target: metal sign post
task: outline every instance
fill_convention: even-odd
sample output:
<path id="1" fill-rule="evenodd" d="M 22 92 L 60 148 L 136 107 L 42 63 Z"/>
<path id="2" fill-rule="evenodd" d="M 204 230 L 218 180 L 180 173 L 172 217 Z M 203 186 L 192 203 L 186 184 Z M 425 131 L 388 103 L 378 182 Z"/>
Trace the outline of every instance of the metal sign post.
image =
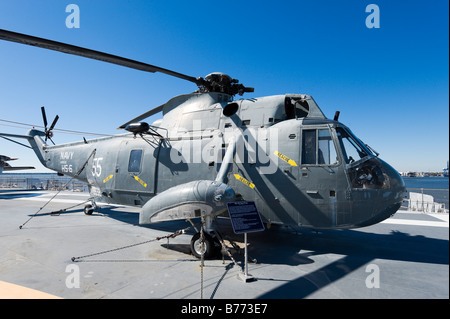
<path id="1" fill-rule="evenodd" d="M 245 251 L 244 255 L 245 260 L 244 265 L 244 272 L 241 271 L 238 275 L 238 278 L 243 281 L 245 282 L 249 282 L 254 280 L 254 278 L 252 275 L 248 274 L 248 258 L 247 239 L 247 233 L 244 233 L 244 243 L 245 247 L 244 251 Z"/>
<path id="2" fill-rule="evenodd" d="M 236 234 L 244 234 L 245 254 L 244 271 L 239 273 L 238 278 L 246 282 L 254 281 L 254 277 L 248 273 L 248 259 L 247 236 L 248 232 L 255 232 L 262 231 L 265 229 L 260 216 L 258 212 L 254 201 L 241 201 L 239 202 L 233 202 L 227 203 L 228 210 L 231 220 L 233 229 Z"/>

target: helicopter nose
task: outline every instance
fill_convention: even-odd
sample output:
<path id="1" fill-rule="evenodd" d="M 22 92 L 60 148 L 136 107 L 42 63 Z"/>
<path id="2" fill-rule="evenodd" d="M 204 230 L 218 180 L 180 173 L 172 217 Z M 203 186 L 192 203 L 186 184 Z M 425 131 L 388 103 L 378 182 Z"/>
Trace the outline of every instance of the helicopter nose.
<path id="1" fill-rule="evenodd" d="M 389 179 L 389 182 L 390 186 L 389 191 L 392 192 L 392 200 L 395 204 L 399 204 L 400 206 L 404 199 L 407 192 L 404 180 L 403 179 L 397 171 L 391 166 L 387 163 L 383 161 L 380 161 L 383 163 L 385 171 Z"/>
<path id="2" fill-rule="evenodd" d="M 389 182 L 389 186 L 387 189 L 383 189 L 383 200 L 384 204 L 379 213 L 377 217 L 379 220 L 376 222 L 380 222 L 390 217 L 396 213 L 401 206 L 405 197 L 406 197 L 407 192 L 404 180 L 396 170 L 390 165 L 384 161 L 380 160 L 383 166 L 384 171 L 387 178 Z"/>
<path id="3" fill-rule="evenodd" d="M 383 179 L 383 183 L 378 186 L 376 190 L 379 195 L 373 198 L 372 205 L 373 209 L 372 213 L 367 216 L 365 221 L 360 224 L 361 227 L 369 226 L 380 222 L 390 217 L 397 212 L 401 206 L 407 192 L 404 181 L 400 175 L 391 165 L 376 157 L 376 166 L 381 169 L 374 170 L 374 174 L 380 179 Z"/>

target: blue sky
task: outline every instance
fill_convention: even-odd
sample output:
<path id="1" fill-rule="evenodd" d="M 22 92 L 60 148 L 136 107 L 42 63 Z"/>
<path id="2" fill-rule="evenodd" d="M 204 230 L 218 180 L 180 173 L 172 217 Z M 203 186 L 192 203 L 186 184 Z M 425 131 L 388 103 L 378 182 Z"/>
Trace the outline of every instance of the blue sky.
<path id="1" fill-rule="evenodd" d="M 42 0 L 37 1 L 1 0 L 0 5 L 0 28 L 68 43 L 133 59 L 194 76 L 203 76 L 216 71 L 225 72 L 248 86 L 255 87 L 255 93 L 245 94 L 246 98 L 289 93 L 311 94 L 327 116 L 332 118 L 336 110 L 341 110 L 340 121 L 350 127 L 357 136 L 377 150 L 382 158 L 400 171 L 439 171 L 446 165 L 449 155 L 449 5 L 447 0 L 380 1 L 376 0 L 318 1 L 113 1 Z M 44 104 L 50 123 L 57 113 L 60 117 L 57 128 L 108 134 L 123 133 L 115 129 L 121 124 L 177 95 L 192 92 L 197 88 L 191 83 L 158 73 L 152 74 L 57 52 L 0 41 L 0 119 L 42 125 L 40 107 Z M 45 172 L 32 151 L 1 139 L 0 154 L 21 158 L 14 165 L 32 165 Z M 80 28 L 67 29 L 65 7 L 73 2 L 80 8 Z M 380 29 L 366 28 L 366 5 L 376 3 L 380 10 Z M 59 143 L 81 140 L 82 136 L 55 133 L 54 141 Z M 28 129 L 9 126 L 0 121 L 0 132 L 25 134 Z"/>

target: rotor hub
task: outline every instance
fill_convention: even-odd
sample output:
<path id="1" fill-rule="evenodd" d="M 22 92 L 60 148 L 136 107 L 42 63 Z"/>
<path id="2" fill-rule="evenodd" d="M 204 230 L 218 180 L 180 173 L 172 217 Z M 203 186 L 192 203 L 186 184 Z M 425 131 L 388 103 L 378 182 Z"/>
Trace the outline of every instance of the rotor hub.
<path id="1" fill-rule="evenodd" d="M 206 92 L 216 92 L 228 94 L 233 95 L 237 94 L 242 95 L 246 92 L 254 92 L 254 88 L 246 87 L 242 84 L 239 83 L 239 80 L 233 79 L 228 75 L 224 73 L 218 72 L 214 72 L 205 76 L 205 78 L 198 78 L 199 91 L 203 93 Z"/>

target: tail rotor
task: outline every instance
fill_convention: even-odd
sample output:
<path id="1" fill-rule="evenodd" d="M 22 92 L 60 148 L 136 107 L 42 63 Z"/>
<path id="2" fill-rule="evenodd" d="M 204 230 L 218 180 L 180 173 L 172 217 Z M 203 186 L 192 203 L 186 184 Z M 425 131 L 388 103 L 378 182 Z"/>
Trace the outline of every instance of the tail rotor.
<path id="1" fill-rule="evenodd" d="M 48 129 L 47 128 L 47 123 L 48 125 L 45 109 L 43 105 L 41 108 L 41 110 L 44 124 L 45 136 L 45 141 L 46 143 L 48 138 L 52 142 L 54 146 L 55 144 L 53 140 L 52 141 L 53 134 L 52 130 L 53 130 L 60 116 L 56 115 L 52 123 Z"/>

